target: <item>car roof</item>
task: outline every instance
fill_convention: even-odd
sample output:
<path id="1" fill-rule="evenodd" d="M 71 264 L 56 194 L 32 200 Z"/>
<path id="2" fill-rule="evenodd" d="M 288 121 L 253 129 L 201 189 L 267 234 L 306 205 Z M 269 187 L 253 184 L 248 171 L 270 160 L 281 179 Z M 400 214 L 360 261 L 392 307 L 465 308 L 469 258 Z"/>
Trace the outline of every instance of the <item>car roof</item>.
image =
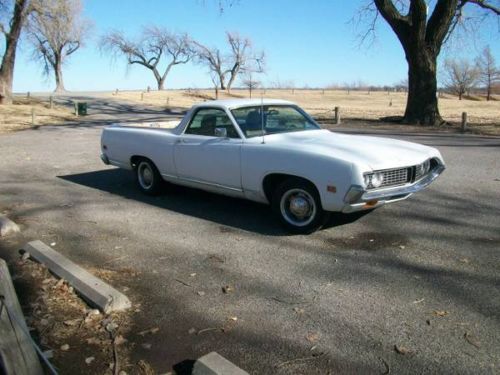
<path id="1" fill-rule="evenodd" d="M 295 103 L 289 101 L 277 99 L 225 99 L 223 100 L 217 100 L 207 101 L 195 104 L 194 107 L 216 107 L 226 109 L 231 109 L 241 107 L 253 106 L 268 105 L 295 105 Z"/>

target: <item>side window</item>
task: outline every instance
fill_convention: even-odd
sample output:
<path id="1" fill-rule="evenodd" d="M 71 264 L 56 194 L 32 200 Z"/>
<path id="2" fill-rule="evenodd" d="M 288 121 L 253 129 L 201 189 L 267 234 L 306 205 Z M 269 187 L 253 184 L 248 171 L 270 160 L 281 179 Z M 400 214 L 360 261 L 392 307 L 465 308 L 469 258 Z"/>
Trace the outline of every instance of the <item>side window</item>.
<path id="1" fill-rule="evenodd" d="M 215 127 L 221 127 L 226 128 L 228 138 L 239 138 L 239 136 L 231 121 L 224 111 L 219 109 L 211 109 L 207 108 L 198 110 L 193 117 L 184 134 L 190 134 L 208 136 L 215 136 Z"/>

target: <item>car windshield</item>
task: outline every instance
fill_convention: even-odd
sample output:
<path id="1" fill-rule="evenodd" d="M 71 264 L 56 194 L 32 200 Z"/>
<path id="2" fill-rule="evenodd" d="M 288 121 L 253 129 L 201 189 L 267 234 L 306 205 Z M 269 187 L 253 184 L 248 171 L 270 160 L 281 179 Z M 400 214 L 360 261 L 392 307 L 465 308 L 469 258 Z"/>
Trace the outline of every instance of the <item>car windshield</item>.
<path id="1" fill-rule="evenodd" d="M 310 130 L 314 130 L 319 129 L 318 125 L 296 106 L 288 105 L 265 105 L 263 106 L 257 106 L 237 108 L 231 111 L 237 123 L 247 138 L 271 134 Z"/>

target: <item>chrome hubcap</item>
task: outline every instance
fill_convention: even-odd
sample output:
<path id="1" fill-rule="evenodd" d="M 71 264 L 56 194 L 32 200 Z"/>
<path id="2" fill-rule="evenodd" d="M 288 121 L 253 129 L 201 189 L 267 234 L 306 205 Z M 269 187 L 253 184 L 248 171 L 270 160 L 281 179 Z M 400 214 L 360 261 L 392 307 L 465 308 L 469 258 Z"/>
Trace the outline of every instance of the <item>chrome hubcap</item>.
<path id="1" fill-rule="evenodd" d="M 314 199 L 306 190 L 296 188 L 298 189 L 292 189 L 283 194 L 280 204 L 281 213 L 287 222 L 295 226 L 305 226 L 311 223 L 314 219 L 317 209 Z"/>
<path id="2" fill-rule="evenodd" d="M 150 167 L 148 163 L 144 162 L 141 162 L 138 167 L 138 176 L 139 182 L 142 188 L 146 189 L 150 189 L 152 187 L 154 178 L 153 176 L 153 172 Z"/>
<path id="3" fill-rule="evenodd" d="M 297 217 L 302 218 L 306 216 L 310 210 L 310 206 L 308 202 L 304 197 L 300 196 L 296 196 L 292 198 L 291 199 L 289 204 L 290 212 Z"/>

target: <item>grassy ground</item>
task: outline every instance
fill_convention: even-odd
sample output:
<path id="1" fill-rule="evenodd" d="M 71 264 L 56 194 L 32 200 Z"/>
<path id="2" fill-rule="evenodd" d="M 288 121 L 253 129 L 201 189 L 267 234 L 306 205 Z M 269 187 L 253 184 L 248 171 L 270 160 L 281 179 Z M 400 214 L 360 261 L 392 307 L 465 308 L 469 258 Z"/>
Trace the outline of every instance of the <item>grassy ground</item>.
<path id="1" fill-rule="evenodd" d="M 70 108 L 54 105 L 51 109 L 49 103 L 45 103 L 35 98 L 15 98 L 13 105 L 0 105 L 0 133 L 5 132 L 21 130 L 37 126 L 51 124 L 49 125 L 59 124 L 75 118 Z M 35 115 L 33 120 L 33 109 Z"/>
<path id="2" fill-rule="evenodd" d="M 353 126 L 380 126 L 392 128 L 400 126 L 379 121 L 382 117 L 403 115 L 406 103 L 406 93 L 386 92 L 377 92 L 334 90 L 287 90 L 255 90 L 252 97 L 276 98 L 294 101 L 304 108 L 321 122 L 327 124 L 331 124 L 333 117 L 333 109 L 338 105 L 341 109 L 341 116 L 343 120 Z M 451 130 L 460 128 L 462 112 L 467 112 L 471 131 L 478 133 L 500 135 L 500 98 L 496 97 L 491 101 L 486 101 L 482 98 L 474 97 L 461 100 L 454 96 L 444 94 L 439 100 L 440 111 L 443 117 L 451 126 L 442 127 L 434 130 Z M 43 103 L 36 99 L 17 98 L 14 104 L 9 106 L 4 105 L 0 106 L 0 132 L 24 129 L 32 126 L 32 107 L 36 112 L 35 126 L 47 124 L 57 124 L 74 119 L 71 108 L 55 106 L 51 110 L 47 102 Z M 214 90 L 166 90 L 159 92 L 126 91 L 102 93 L 97 95 L 120 101 L 140 104 L 157 108 L 175 107 L 188 108 L 195 103 L 206 100 L 214 100 Z M 244 98 L 249 96 L 248 90 L 233 90 L 231 94 L 220 93 L 219 98 Z"/>
<path id="3" fill-rule="evenodd" d="M 296 90 L 256 90 L 252 97 L 276 98 L 294 101 L 318 119 L 323 120 L 331 119 L 333 115 L 332 110 L 337 106 L 341 107 L 341 117 L 346 120 L 378 120 L 383 117 L 390 116 L 401 116 L 404 112 L 407 98 L 406 93 L 392 92 L 369 92 L 334 90 Z M 500 102 L 498 98 L 489 102 L 477 97 L 460 100 L 456 97 L 444 94 L 439 101 L 440 111 L 445 120 L 453 125 L 458 126 L 461 121 L 462 112 L 467 112 L 469 121 L 472 127 L 482 132 L 500 134 Z M 113 98 L 155 106 L 164 106 L 189 107 L 196 102 L 214 99 L 214 92 L 210 90 L 167 90 L 162 92 L 154 91 L 149 92 L 133 91 L 124 91 L 110 94 Z M 220 93 L 219 98 L 239 98 L 250 97 L 247 90 L 233 90 L 232 94 Z"/>

